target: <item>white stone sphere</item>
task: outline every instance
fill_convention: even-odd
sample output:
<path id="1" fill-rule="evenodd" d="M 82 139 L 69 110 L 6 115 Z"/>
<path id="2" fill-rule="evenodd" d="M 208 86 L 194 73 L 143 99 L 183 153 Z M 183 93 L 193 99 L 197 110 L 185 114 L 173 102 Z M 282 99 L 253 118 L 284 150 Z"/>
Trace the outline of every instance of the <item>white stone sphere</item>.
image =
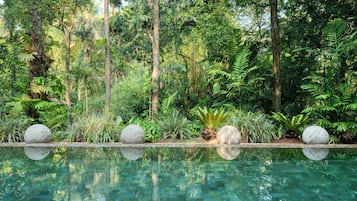
<path id="1" fill-rule="evenodd" d="M 219 144 L 240 144 L 241 142 L 241 133 L 236 127 L 232 126 L 224 126 L 217 132 L 216 137 L 218 145 Z"/>
<path id="2" fill-rule="evenodd" d="M 46 126 L 42 124 L 34 124 L 26 129 L 24 136 L 24 139 L 26 143 L 47 143 L 51 141 L 51 130 Z"/>
<path id="3" fill-rule="evenodd" d="M 319 126 L 313 125 L 314 126 L 309 126 L 305 128 L 302 135 L 302 139 L 305 144 L 328 144 L 329 142 L 329 135 L 327 131 L 323 128 Z"/>
<path id="4" fill-rule="evenodd" d="M 131 124 L 131 125 L 126 126 L 123 130 L 120 137 L 120 141 L 123 143 L 129 144 L 144 143 L 145 141 L 145 132 L 143 128 L 142 128 L 138 125 Z"/>

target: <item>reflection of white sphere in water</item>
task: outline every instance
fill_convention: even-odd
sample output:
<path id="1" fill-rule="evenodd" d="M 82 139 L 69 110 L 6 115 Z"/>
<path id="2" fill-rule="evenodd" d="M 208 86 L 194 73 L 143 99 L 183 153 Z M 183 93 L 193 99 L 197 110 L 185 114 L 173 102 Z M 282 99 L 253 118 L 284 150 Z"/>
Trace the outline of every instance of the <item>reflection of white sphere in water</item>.
<path id="1" fill-rule="evenodd" d="M 29 158 L 33 160 L 41 160 L 45 158 L 51 152 L 51 148 L 49 147 L 24 147 L 24 151 L 26 156 Z"/>
<path id="2" fill-rule="evenodd" d="M 123 147 L 122 149 L 121 147 L 121 152 L 124 157 L 129 160 L 136 160 L 142 157 L 143 156 L 145 151 L 144 148 L 135 148 L 127 147 Z"/>
<path id="3" fill-rule="evenodd" d="M 224 146 L 221 146 L 217 147 L 217 152 L 220 157 L 226 160 L 232 160 L 238 157 L 240 153 L 240 149 L 236 147 L 228 147 Z"/>
<path id="4" fill-rule="evenodd" d="M 304 155 L 308 158 L 312 160 L 319 161 L 317 160 L 321 160 L 327 157 L 329 153 L 329 149 L 327 148 L 303 148 L 302 151 Z"/>

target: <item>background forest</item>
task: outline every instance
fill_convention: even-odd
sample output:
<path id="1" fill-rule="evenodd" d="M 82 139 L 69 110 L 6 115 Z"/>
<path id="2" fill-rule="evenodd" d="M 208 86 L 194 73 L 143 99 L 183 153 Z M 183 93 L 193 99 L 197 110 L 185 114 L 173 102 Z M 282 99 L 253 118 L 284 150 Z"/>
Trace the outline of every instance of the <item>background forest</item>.
<path id="1" fill-rule="evenodd" d="M 356 96 L 357 74 L 357 2 L 353 0 L 325 0 L 321 1 L 289 0 L 284 1 L 270 0 L 183 0 L 102 0 L 3 0 L 0 7 L 0 142 L 12 142 L 23 141 L 24 130 L 31 124 L 42 123 L 52 129 L 54 141 L 105 142 L 118 141 L 122 128 L 129 124 L 138 124 L 145 129 L 147 141 L 156 141 L 163 138 L 190 138 L 199 136 L 203 128 L 216 129 L 223 124 L 231 124 L 240 129 L 246 142 L 267 142 L 280 137 L 290 137 L 299 138 L 305 125 L 316 124 L 324 127 L 330 134 L 332 143 L 349 143 L 357 141 L 357 100 Z"/>

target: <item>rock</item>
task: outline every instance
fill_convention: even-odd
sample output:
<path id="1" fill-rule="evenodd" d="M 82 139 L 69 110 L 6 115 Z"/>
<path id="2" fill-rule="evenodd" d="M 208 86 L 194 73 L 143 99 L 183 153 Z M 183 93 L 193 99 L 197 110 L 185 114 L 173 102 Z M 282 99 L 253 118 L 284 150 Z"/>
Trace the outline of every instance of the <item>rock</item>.
<path id="1" fill-rule="evenodd" d="M 127 147 L 123 147 L 122 149 L 121 147 L 121 152 L 124 157 L 125 158 L 129 160 L 136 160 L 140 158 L 144 155 L 145 151 L 145 149 L 143 148 L 135 148 Z"/>
<path id="2" fill-rule="evenodd" d="M 241 142 L 241 133 L 236 127 L 232 126 L 223 126 L 217 133 L 217 137 L 216 137 L 218 145 L 219 144 L 240 144 Z"/>
<path id="3" fill-rule="evenodd" d="M 51 150 L 51 148 L 49 147 L 24 147 L 24 151 L 26 156 L 31 159 L 34 160 L 41 160 L 48 156 L 50 154 Z"/>
<path id="4" fill-rule="evenodd" d="M 230 147 L 220 146 L 218 147 L 217 148 L 217 152 L 220 157 L 226 160 L 232 160 L 238 157 L 240 153 L 240 149 L 236 147 Z"/>
<path id="5" fill-rule="evenodd" d="M 145 131 L 140 126 L 131 124 L 125 127 L 122 132 L 120 137 L 120 141 L 123 143 L 129 144 L 144 143 L 145 141 Z"/>
<path id="6" fill-rule="evenodd" d="M 319 126 L 313 125 L 314 126 L 309 126 L 305 128 L 302 135 L 302 139 L 305 144 L 328 144 L 329 142 L 329 135 L 327 131 L 323 128 Z"/>
<path id="7" fill-rule="evenodd" d="M 319 161 L 317 160 L 321 160 L 327 157 L 329 153 L 329 149 L 327 148 L 303 148 L 302 151 L 304 155 L 308 158 L 312 160 Z"/>
<path id="8" fill-rule="evenodd" d="M 27 128 L 24 135 L 24 139 L 26 143 L 47 143 L 51 141 L 51 130 L 46 126 L 42 124 L 36 124 Z"/>

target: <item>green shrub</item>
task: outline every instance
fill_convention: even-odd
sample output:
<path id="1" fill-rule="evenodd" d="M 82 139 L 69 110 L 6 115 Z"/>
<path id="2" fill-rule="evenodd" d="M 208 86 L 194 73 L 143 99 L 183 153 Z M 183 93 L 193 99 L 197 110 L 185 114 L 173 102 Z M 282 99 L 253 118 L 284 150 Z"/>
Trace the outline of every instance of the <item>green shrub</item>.
<path id="1" fill-rule="evenodd" d="M 112 115 L 102 115 L 92 114 L 86 117 L 77 118 L 73 123 L 69 129 L 70 140 L 74 142 L 90 142 L 97 143 L 112 142 L 119 141 L 120 131 L 120 125 L 122 122 L 120 118 L 115 119 Z"/>
<path id="2" fill-rule="evenodd" d="M 273 123 L 264 113 L 258 112 L 252 113 L 254 112 L 246 112 L 238 110 L 234 110 L 230 116 L 228 123 L 238 128 L 242 133 L 242 137 L 244 142 L 260 143 L 267 143 L 274 139 L 278 137 L 277 131 Z"/>
<path id="3" fill-rule="evenodd" d="M 0 118 L 0 143 L 11 142 L 23 142 L 24 140 L 24 134 L 27 128 L 31 125 L 32 121 L 33 120 L 25 116 L 21 116 L 11 117 L 6 116 Z"/>
<path id="4" fill-rule="evenodd" d="M 190 122 L 187 118 L 180 114 L 181 113 L 177 110 L 173 110 L 172 113 L 168 113 L 160 117 L 158 123 L 160 129 L 163 136 L 161 137 L 165 138 L 178 139 L 191 138 L 193 135 L 189 126 Z"/>
<path id="5" fill-rule="evenodd" d="M 327 130 L 330 134 L 336 136 L 331 140 L 337 142 L 338 137 L 346 143 L 352 143 L 357 137 L 357 101 L 356 97 L 357 91 L 357 73 L 355 69 L 355 64 L 356 56 L 357 48 L 356 44 L 357 40 L 357 31 L 352 29 L 343 19 L 337 18 L 327 24 L 323 30 L 322 41 L 322 47 L 318 49 L 310 51 L 316 54 L 319 64 L 318 69 L 312 74 L 305 78 L 305 84 L 300 87 L 312 98 L 307 107 L 302 112 L 307 114 L 315 120 L 315 124 L 321 126 Z"/>
<path id="6" fill-rule="evenodd" d="M 161 138 L 161 134 L 160 129 L 157 123 L 154 121 L 147 118 L 142 119 L 140 118 L 133 118 L 126 124 L 136 124 L 143 128 L 145 132 L 145 141 L 150 142 L 154 142 L 160 139 Z"/>
<path id="7" fill-rule="evenodd" d="M 151 82 L 147 70 L 140 66 L 129 72 L 115 84 L 113 85 L 111 93 L 111 107 L 118 115 L 122 117 L 123 121 L 126 122 L 135 117 L 146 117 L 148 113 L 149 105 L 149 98 Z"/>
<path id="8" fill-rule="evenodd" d="M 291 119 L 279 112 L 273 112 L 272 114 L 272 118 L 277 122 L 281 125 L 280 126 L 284 129 L 284 132 L 283 137 L 292 138 L 297 138 L 301 136 L 303 130 L 305 125 L 309 122 L 309 120 L 308 116 L 303 114 L 299 114 L 295 116 L 294 115 Z"/>
<path id="9" fill-rule="evenodd" d="M 71 135 L 68 130 L 60 130 L 54 129 L 56 130 L 52 130 L 52 141 L 57 142 L 66 142 L 71 141 Z"/>

